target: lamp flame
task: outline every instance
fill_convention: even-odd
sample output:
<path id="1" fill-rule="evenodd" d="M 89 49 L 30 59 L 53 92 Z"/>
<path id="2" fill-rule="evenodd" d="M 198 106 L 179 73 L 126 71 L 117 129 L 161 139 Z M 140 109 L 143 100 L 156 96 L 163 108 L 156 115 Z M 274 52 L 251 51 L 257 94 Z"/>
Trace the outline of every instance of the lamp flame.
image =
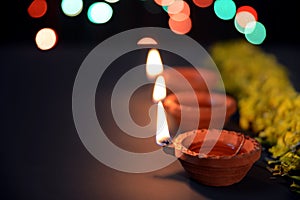
<path id="1" fill-rule="evenodd" d="M 154 102 L 158 102 L 162 100 L 166 97 L 166 86 L 164 77 L 161 75 L 159 75 L 156 79 L 153 91 L 153 100 Z"/>
<path id="2" fill-rule="evenodd" d="M 153 49 L 149 50 L 146 63 L 146 73 L 148 78 L 151 79 L 155 78 L 155 77 L 163 72 L 163 66 L 159 51 L 156 49 Z"/>
<path id="3" fill-rule="evenodd" d="M 171 143 L 171 138 L 169 133 L 168 122 L 167 124 L 166 114 L 163 105 L 161 101 L 159 101 L 157 105 L 157 121 L 156 138 L 156 143 L 161 146 L 165 146 Z"/>

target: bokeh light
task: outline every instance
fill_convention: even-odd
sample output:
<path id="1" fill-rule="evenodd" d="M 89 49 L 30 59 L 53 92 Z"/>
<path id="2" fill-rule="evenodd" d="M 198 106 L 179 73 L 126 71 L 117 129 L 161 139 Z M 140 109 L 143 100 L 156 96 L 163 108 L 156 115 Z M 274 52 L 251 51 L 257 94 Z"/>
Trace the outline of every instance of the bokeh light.
<path id="1" fill-rule="evenodd" d="M 39 18 L 43 16 L 44 16 L 47 11 L 48 5 L 47 7 L 47 2 L 44 0 L 34 0 L 29 6 L 27 10 L 28 14 L 33 18 Z"/>
<path id="2" fill-rule="evenodd" d="M 245 27 L 246 27 L 248 23 L 255 22 L 256 20 L 255 16 L 253 16 L 253 14 L 249 12 L 245 11 L 240 11 L 239 13 L 238 11 L 234 19 L 234 23 L 235 27 L 239 32 L 244 34 L 245 32 Z M 248 32 L 249 30 L 249 29 L 251 25 L 252 24 L 248 25 Z"/>
<path id="3" fill-rule="evenodd" d="M 252 43 L 253 44 L 258 45 L 262 43 L 265 40 L 266 36 L 266 30 L 263 24 L 255 21 L 256 22 L 251 22 L 247 24 L 245 32 L 245 36 L 248 42 Z M 251 31 L 247 31 L 249 25 Z"/>
<path id="4" fill-rule="evenodd" d="M 258 20 L 258 16 L 256 11 L 253 7 L 246 5 L 247 6 L 242 6 L 237 9 L 236 13 L 243 12 L 243 11 L 248 12 L 252 14 L 254 17 L 256 22 Z"/>
<path id="5" fill-rule="evenodd" d="M 234 0 L 191 0 L 197 7 L 205 8 L 210 6 L 213 4 L 214 11 L 217 17 L 223 20 L 228 20 L 234 18 L 234 27 L 241 33 L 243 33 L 248 41 L 253 44 L 260 44 L 266 39 L 266 30 L 263 24 L 258 21 L 258 16 L 256 10 L 252 7 L 247 5 L 241 6 L 237 9 Z M 167 12 L 169 17 L 168 26 L 175 34 L 186 34 L 192 29 L 192 21 L 190 17 L 191 11 L 188 1 L 182 0 L 139 0 L 143 2 L 145 8 L 150 12 L 154 14 L 160 13 L 163 10 Z M 107 22 L 112 18 L 113 10 L 109 3 L 116 3 L 120 0 L 104 0 L 104 1 L 92 3 L 88 8 L 87 13 L 87 17 L 90 22 L 97 24 L 102 24 Z M 43 50 L 51 49 L 57 42 L 57 35 L 53 29 L 46 28 L 40 30 L 36 35 L 36 43 L 39 48 Z M 72 17 L 79 15 L 82 11 L 84 5 L 83 0 L 61 0 L 61 6 L 62 12 L 66 15 Z M 33 18 L 40 18 L 46 14 L 48 7 L 46 0 L 33 0 L 27 10 L 28 14 Z M 157 42 L 145 37 L 138 41 L 137 45 L 150 45 L 157 44 Z"/>
<path id="6" fill-rule="evenodd" d="M 80 14 L 83 8 L 83 1 L 81 0 L 62 0 L 61 5 L 62 10 L 65 15 L 73 17 L 74 16 L 76 16 Z"/>
<path id="7" fill-rule="evenodd" d="M 154 2 L 160 6 L 168 6 L 172 4 L 175 0 L 154 0 Z"/>
<path id="8" fill-rule="evenodd" d="M 57 42 L 57 37 L 56 33 L 53 29 L 49 28 L 44 28 L 40 30 L 39 30 L 37 34 L 36 33 L 35 41 L 38 48 L 42 50 L 47 50 L 53 48 Z"/>
<path id="9" fill-rule="evenodd" d="M 175 14 L 169 13 L 168 12 L 169 17 L 176 21 L 183 21 L 190 17 L 190 8 L 188 4 L 184 1 L 183 2 L 183 8 L 180 12 Z"/>
<path id="10" fill-rule="evenodd" d="M 209 7 L 211 4 L 212 6 L 212 4 L 214 0 L 193 0 L 193 3 L 197 6 L 203 8 Z"/>
<path id="11" fill-rule="evenodd" d="M 184 3 L 186 3 L 182 0 L 177 0 L 175 1 L 171 4 L 172 5 L 167 6 L 167 10 L 166 11 L 170 14 L 176 14 L 182 11 L 184 7 Z"/>
<path id="12" fill-rule="evenodd" d="M 169 19 L 168 23 L 170 28 L 174 33 L 179 34 L 186 34 L 191 30 L 192 26 L 192 22 L 190 18 L 191 17 L 186 18 L 185 20 L 181 21 L 177 21 L 172 18 L 169 18 Z"/>
<path id="13" fill-rule="evenodd" d="M 218 17 L 223 20 L 229 20 L 233 18 L 235 16 L 236 12 L 236 4 L 231 0 L 216 0 L 214 3 L 214 11 L 217 16 Z"/>
<path id="14" fill-rule="evenodd" d="M 113 12 L 113 11 L 112 7 L 108 4 L 104 2 L 95 2 L 88 8 L 88 12 L 87 15 L 89 20 L 93 23 L 98 24 L 102 24 L 107 22 L 111 19 Z"/>

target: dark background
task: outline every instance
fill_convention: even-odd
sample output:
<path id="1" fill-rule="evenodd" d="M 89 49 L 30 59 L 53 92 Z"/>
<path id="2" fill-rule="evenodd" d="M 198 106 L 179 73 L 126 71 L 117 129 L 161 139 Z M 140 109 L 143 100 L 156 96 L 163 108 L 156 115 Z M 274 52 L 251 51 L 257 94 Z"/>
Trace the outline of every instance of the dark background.
<path id="1" fill-rule="evenodd" d="M 162 9 L 151 0 L 122 0 L 111 5 L 114 11 L 113 15 L 110 21 L 104 24 L 94 24 L 88 21 L 86 15 L 88 6 L 96 1 L 90 0 L 85 0 L 83 10 L 77 17 L 69 17 L 63 14 L 60 5 L 61 1 L 57 0 L 48 0 L 48 12 L 41 18 L 35 19 L 30 17 L 26 11 L 32 0 L 13 0 L 2 2 L 1 10 L 1 43 L 7 43 L 34 42 L 35 35 L 39 29 L 46 27 L 54 28 L 57 32 L 59 45 L 66 43 L 82 43 L 90 45 L 97 44 L 112 35 L 120 32 L 126 30 L 139 27 L 152 26 L 164 27 L 168 28 L 168 15 Z M 293 45 L 299 44 L 299 37 L 296 31 L 299 17 L 298 12 L 298 8 L 293 1 L 254 0 L 240 0 L 235 2 L 237 7 L 247 5 L 254 7 L 258 14 L 258 20 L 265 25 L 267 32 L 267 36 L 264 45 L 275 43 L 281 43 Z M 192 0 L 187 0 L 191 8 L 192 30 L 187 34 L 203 45 L 205 45 L 219 40 L 233 38 L 244 38 L 243 34 L 239 33 L 235 28 L 233 23 L 233 19 L 225 21 L 218 18 L 214 13 L 212 5 L 207 8 L 200 8 L 194 5 Z"/>
<path id="2" fill-rule="evenodd" d="M 257 163 L 243 182 L 232 187 L 220 188 L 212 188 L 199 185 L 186 177 L 181 167 L 177 163 L 160 171 L 146 174 L 126 174 L 107 167 L 94 158 L 86 149 L 79 138 L 73 121 L 72 110 L 72 92 L 74 81 L 81 64 L 90 51 L 101 42 L 107 38 L 122 31 L 134 28 L 150 26 L 167 27 L 168 15 L 153 3 L 151 13 L 148 9 L 151 5 L 139 0 L 121 0 L 117 3 L 111 5 L 114 10 L 113 18 L 107 23 L 102 25 L 94 25 L 86 19 L 87 6 L 96 1 L 84 0 L 84 9 L 80 15 L 75 17 L 68 17 L 63 14 L 60 7 L 60 1 L 48 1 L 48 10 L 45 16 L 39 19 L 33 19 L 27 13 L 27 8 L 32 1 L 26 0 L 10 0 L 1 3 L 1 36 L 0 40 L 1 76 L 0 80 L 1 92 L 1 145 L 0 149 L 1 161 L 1 182 L 0 199 L 44 200 L 107 199 L 219 199 L 299 199 L 289 189 L 287 180 L 274 178 L 266 169 L 263 160 Z M 280 62 L 286 66 L 290 73 L 291 80 L 296 88 L 300 89 L 299 74 L 300 64 L 298 59 L 300 54 L 299 39 L 296 30 L 299 23 L 298 8 L 293 1 L 253 0 L 235 1 L 237 5 L 251 5 L 257 10 L 259 21 L 265 25 L 267 32 L 267 37 L 264 43 L 260 46 L 277 57 Z M 215 16 L 212 6 L 203 9 L 195 6 L 189 0 L 193 29 L 187 34 L 204 46 L 222 40 L 237 38 L 245 37 L 234 29 L 233 20 L 223 21 Z M 37 31 L 45 27 L 50 27 L 56 29 L 58 36 L 58 42 L 56 46 L 48 51 L 41 51 L 35 45 L 34 38 Z M 109 95 L 104 92 L 95 95 L 104 101 L 98 101 L 99 106 L 106 114 L 109 107 Z M 146 51 L 139 57 L 136 62 L 144 62 Z M 109 121 L 105 118 L 106 127 L 116 130 Z M 137 66 L 132 59 L 126 65 Z M 107 85 L 111 86 L 108 79 Z M 104 95 L 107 99 L 103 100 Z"/>

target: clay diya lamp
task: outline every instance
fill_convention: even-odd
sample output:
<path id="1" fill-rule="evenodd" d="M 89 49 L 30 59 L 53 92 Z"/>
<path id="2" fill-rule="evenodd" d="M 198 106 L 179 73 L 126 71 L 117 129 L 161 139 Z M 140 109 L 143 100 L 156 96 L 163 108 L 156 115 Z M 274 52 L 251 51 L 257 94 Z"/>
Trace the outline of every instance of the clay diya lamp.
<path id="1" fill-rule="evenodd" d="M 228 186 L 240 182 L 247 174 L 254 164 L 261 157 L 261 145 L 257 140 L 238 132 L 223 130 L 219 130 L 218 136 L 212 144 L 210 139 L 206 139 L 209 134 L 215 134 L 214 132 L 218 131 L 217 129 L 199 129 L 199 130 L 184 132 L 173 139 L 171 144 L 168 144 L 162 148 L 167 153 L 176 156 L 187 174 L 193 179 L 202 184 L 210 186 Z"/>
<path id="2" fill-rule="evenodd" d="M 204 68 L 197 68 L 185 66 L 173 66 L 175 67 L 165 69 L 163 73 L 164 79 L 165 77 L 166 84 L 170 90 L 170 91 L 174 92 L 188 90 L 192 89 L 198 91 L 207 91 L 216 87 L 218 83 L 220 78 L 216 72 L 212 69 Z"/>
<path id="3" fill-rule="evenodd" d="M 232 97 L 228 95 L 222 93 L 201 91 L 183 91 L 170 94 L 164 99 L 163 104 L 165 109 L 168 114 L 168 117 L 172 119 L 179 128 L 180 125 L 181 131 L 183 131 L 206 128 L 215 128 L 222 129 L 224 124 L 225 124 L 229 121 L 231 116 L 236 112 L 237 108 L 237 104 L 236 100 Z M 212 124 L 222 124 L 218 126 L 213 126 Z M 194 121 L 198 119 L 198 121 Z"/>

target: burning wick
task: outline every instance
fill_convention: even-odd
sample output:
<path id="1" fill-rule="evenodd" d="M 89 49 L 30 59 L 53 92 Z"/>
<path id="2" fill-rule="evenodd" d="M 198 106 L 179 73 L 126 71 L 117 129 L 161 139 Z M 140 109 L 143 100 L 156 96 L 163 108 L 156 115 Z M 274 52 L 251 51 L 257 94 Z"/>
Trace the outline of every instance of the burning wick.
<path id="1" fill-rule="evenodd" d="M 172 143 L 171 138 L 169 133 L 168 122 L 167 124 L 166 114 L 165 110 L 163 106 L 162 101 L 166 96 L 166 90 L 165 81 L 163 76 L 158 76 L 155 83 L 153 93 L 153 100 L 154 102 L 158 102 L 157 107 L 157 120 L 156 139 L 156 143 L 161 146 L 166 146 Z"/>
<path id="2" fill-rule="evenodd" d="M 161 101 L 159 101 L 157 105 L 157 121 L 156 138 L 156 143 L 161 146 L 166 146 L 172 143 L 171 137 L 170 137 L 168 125 L 166 117 L 166 114 L 163 105 Z"/>
<path id="3" fill-rule="evenodd" d="M 165 137 L 166 138 L 162 138 L 157 142 L 162 146 L 167 146 L 171 144 L 172 144 L 172 142 L 171 138 Z"/>

